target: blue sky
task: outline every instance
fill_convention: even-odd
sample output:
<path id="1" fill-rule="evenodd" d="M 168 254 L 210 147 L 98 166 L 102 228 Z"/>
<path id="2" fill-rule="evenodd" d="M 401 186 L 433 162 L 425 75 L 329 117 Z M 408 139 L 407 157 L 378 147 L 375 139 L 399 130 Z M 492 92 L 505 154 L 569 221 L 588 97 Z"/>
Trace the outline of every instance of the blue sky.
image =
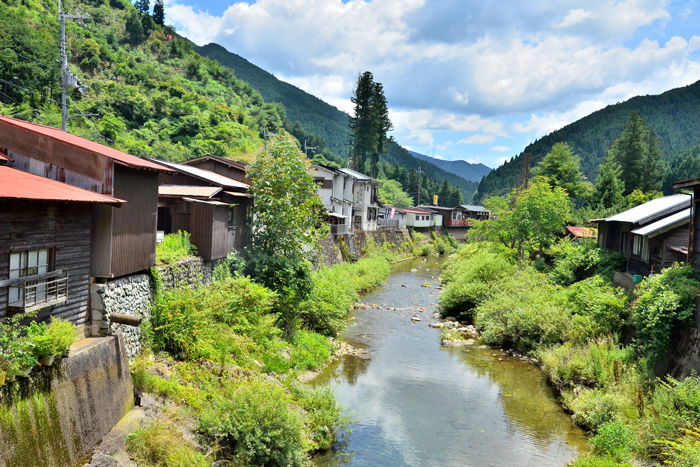
<path id="1" fill-rule="evenodd" d="M 675 1 L 661 0 L 576 1 L 564 0 L 503 0 L 499 1 L 449 0 L 265 0 L 238 2 L 231 0 L 166 0 L 166 20 L 197 44 L 216 42 L 287 81 L 348 112 L 351 108 L 349 100 L 357 74 L 369 69 L 384 84 L 395 128 L 392 134 L 400 143 L 414 150 L 449 160 L 461 159 L 495 166 L 518 154 L 529 142 L 605 106 L 642 94 L 655 94 L 700 80 L 700 0 Z"/>

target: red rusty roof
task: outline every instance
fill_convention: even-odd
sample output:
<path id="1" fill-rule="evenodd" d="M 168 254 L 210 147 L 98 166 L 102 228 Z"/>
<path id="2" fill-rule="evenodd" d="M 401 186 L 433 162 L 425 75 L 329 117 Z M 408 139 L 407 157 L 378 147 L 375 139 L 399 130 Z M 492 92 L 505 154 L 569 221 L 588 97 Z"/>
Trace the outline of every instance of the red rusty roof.
<path id="1" fill-rule="evenodd" d="M 430 211 L 420 209 L 410 208 L 394 208 L 399 212 L 407 213 L 422 214 L 432 214 L 432 212 Z"/>
<path id="2" fill-rule="evenodd" d="M 567 231 L 576 237 L 581 238 L 597 238 L 597 230 L 593 228 L 578 226 L 566 226 Z"/>
<path id="3" fill-rule="evenodd" d="M 0 161 L 13 161 L 9 157 L 1 153 L 0 154 Z"/>
<path id="4" fill-rule="evenodd" d="M 125 153 L 112 148 L 60 130 L 55 128 L 42 125 L 4 116 L 0 116 L 0 124 L 4 123 L 16 127 L 63 142 L 69 145 L 81 148 L 111 159 L 126 166 L 141 169 L 148 169 L 166 172 L 171 172 L 171 170 L 163 166 L 130 154 Z"/>
<path id="5" fill-rule="evenodd" d="M 0 166 L 0 199 L 6 199 L 74 202 L 87 203 L 101 203 L 115 205 L 120 205 L 126 201 L 119 199 L 99 194 L 80 188 L 5 166 Z"/>

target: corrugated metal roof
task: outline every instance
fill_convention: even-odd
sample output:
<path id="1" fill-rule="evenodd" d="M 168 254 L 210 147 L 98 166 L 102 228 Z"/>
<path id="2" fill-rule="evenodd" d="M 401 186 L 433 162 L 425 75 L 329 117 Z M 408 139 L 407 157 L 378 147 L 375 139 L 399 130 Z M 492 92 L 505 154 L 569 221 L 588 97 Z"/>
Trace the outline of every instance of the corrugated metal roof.
<path id="1" fill-rule="evenodd" d="M 487 211 L 485 207 L 478 205 L 460 205 L 460 207 L 466 210 L 471 211 L 478 212 L 482 212 Z"/>
<path id="2" fill-rule="evenodd" d="M 634 230 L 631 233 L 639 235 L 652 237 L 682 225 L 689 222 L 690 218 L 690 208 L 684 210 L 663 218 L 657 221 Z"/>
<path id="3" fill-rule="evenodd" d="M 0 199 L 18 199 L 89 203 L 99 203 L 115 205 L 120 205 L 127 201 L 99 194 L 77 187 L 5 166 L 0 166 Z"/>
<path id="4" fill-rule="evenodd" d="M 202 186 L 184 185 L 159 185 L 158 192 L 159 196 L 173 196 L 180 197 L 178 196 L 200 197 L 209 198 L 222 191 L 221 187 Z"/>
<path id="5" fill-rule="evenodd" d="M 378 182 L 378 180 L 374 179 L 373 178 L 369 176 L 348 168 L 341 168 L 337 170 L 358 180 L 363 181 L 373 181 Z"/>
<path id="6" fill-rule="evenodd" d="M 9 157 L 1 153 L 0 154 L 0 161 L 13 161 Z"/>
<path id="7" fill-rule="evenodd" d="M 397 211 L 406 213 L 421 214 L 434 214 L 430 211 L 424 210 L 419 209 L 405 208 L 396 208 Z"/>
<path id="8" fill-rule="evenodd" d="M 149 169 L 167 172 L 170 170 L 148 160 L 119 151 L 115 149 L 60 130 L 55 128 L 28 122 L 10 117 L 0 116 L 0 125 L 5 124 L 24 129 L 30 132 L 45 136 L 64 143 L 90 151 L 94 153 L 114 160 L 117 162 L 130 167 L 142 169 Z"/>
<path id="9" fill-rule="evenodd" d="M 566 230 L 576 237 L 581 238 L 597 238 L 597 229 L 587 227 L 579 226 L 566 226 Z"/>
<path id="10" fill-rule="evenodd" d="M 204 181 L 227 188 L 237 188 L 248 189 L 249 185 L 244 183 L 208 170 L 201 169 L 197 167 L 171 162 L 156 160 L 157 164 L 162 164 L 179 172 L 187 174 Z"/>
<path id="11" fill-rule="evenodd" d="M 231 196 L 235 197 L 252 198 L 252 195 L 248 193 L 238 192 L 227 191 L 223 192 Z"/>
<path id="12" fill-rule="evenodd" d="M 680 210 L 689 207 L 691 196 L 684 194 L 676 194 L 676 195 L 661 197 L 605 219 L 604 220 L 609 222 L 644 223 Z"/>
<path id="13" fill-rule="evenodd" d="M 197 158 L 188 160 L 182 163 L 187 165 L 191 165 L 198 162 L 206 160 L 212 160 L 234 168 L 240 169 L 244 171 L 249 164 L 245 162 L 233 160 L 218 156 L 212 155 L 208 155 Z"/>
<path id="14" fill-rule="evenodd" d="M 229 204 L 214 200 L 205 200 L 186 197 L 181 198 L 185 201 L 189 202 L 205 204 L 219 206 L 230 206 Z"/>

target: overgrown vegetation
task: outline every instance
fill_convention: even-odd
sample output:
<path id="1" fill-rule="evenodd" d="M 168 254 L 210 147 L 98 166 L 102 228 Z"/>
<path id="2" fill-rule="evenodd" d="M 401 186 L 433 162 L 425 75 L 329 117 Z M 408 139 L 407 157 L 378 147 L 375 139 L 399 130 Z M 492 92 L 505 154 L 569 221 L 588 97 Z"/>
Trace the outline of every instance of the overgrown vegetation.
<path id="1" fill-rule="evenodd" d="M 175 233 L 165 235 L 162 241 L 156 244 L 156 263 L 161 265 L 172 264 L 180 260 L 197 255 L 197 250 L 190 240 L 190 233 L 185 231 L 179 231 Z"/>
<path id="2" fill-rule="evenodd" d="M 449 260 L 442 277 L 445 286 L 439 301 L 443 312 L 461 319 L 472 319 L 481 333 L 481 340 L 489 345 L 514 349 L 535 356 L 552 383 L 560 392 L 564 406 L 571 411 L 574 421 L 592 432 L 593 454 L 578 461 L 575 465 L 616 465 L 639 460 L 692 466 L 698 455 L 698 428 L 700 421 L 700 378 L 691 375 L 680 382 L 671 378 L 654 379 L 654 364 L 668 352 L 674 333 L 688 324 L 699 288 L 697 275 L 692 267 L 675 265 L 643 281 L 631 300 L 609 282 L 618 258 L 595 250 L 590 243 L 562 240 L 535 261 L 516 261 L 516 252 L 492 243 L 469 243 Z M 635 338 L 627 344 L 631 329 Z"/>

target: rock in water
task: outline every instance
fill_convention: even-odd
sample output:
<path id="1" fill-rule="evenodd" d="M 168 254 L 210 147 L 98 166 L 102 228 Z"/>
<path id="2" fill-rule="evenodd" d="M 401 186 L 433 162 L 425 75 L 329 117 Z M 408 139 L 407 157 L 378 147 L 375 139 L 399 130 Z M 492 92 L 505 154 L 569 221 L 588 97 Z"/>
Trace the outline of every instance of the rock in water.
<path id="1" fill-rule="evenodd" d="M 417 316 L 413 316 L 411 319 L 411 321 L 416 322 L 420 322 L 422 319 L 421 318 Z"/>

